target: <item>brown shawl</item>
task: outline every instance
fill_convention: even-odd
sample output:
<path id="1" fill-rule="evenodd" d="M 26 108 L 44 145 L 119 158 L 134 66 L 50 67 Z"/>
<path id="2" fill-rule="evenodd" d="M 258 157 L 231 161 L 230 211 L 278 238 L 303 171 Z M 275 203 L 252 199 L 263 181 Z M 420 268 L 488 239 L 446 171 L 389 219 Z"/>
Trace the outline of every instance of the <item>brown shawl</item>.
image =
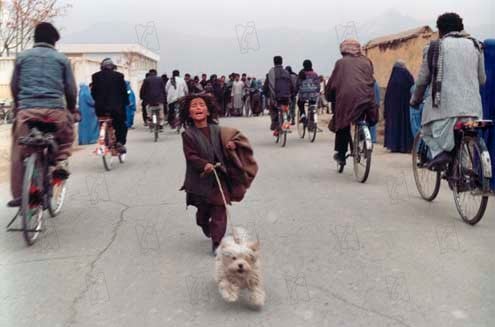
<path id="1" fill-rule="evenodd" d="M 334 114 L 333 122 L 335 130 L 339 130 L 348 127 L 357 120 L 365 113 L 367 114 L 367 119 L 372 126 L 376 122 L 377 116 L 377 110 L 374 95 L 374 87 L 373 66 L 370 60 L 366 57 L 361 55 L 355 56 L 346 55 L 336 62 L 335 66 L 326 88 L 325 94 L 328 101 L 332 102 L 333 106 Z"/>
<path id="2" fill-rule="evenodd" d="M 227 169 L 231 184 L 231 200 L 237 202 L 241 201 L 254 179 L 258 171 L 258 166 L 253 155 L 253 150 L 247 138 L 239 131 L 233 128 L 222 127 L 220 133 L 221 139 L 224 146 L 224 152 Z M 236 146 L 235 150 L 229 150 L 225 147 L 230 141 L 234 142 Z"/>

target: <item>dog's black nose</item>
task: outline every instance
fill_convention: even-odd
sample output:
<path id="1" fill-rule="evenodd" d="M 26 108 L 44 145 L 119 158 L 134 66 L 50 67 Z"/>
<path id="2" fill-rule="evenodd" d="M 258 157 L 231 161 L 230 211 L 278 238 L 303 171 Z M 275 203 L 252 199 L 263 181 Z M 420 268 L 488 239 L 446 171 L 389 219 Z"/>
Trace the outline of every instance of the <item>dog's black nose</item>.
<path id="1" fill-rule="evenodd" d="M 238 267 L 242 269 L 243 268 L 243 264 L 241 263 L 242 264 L 238 264 Z"/>

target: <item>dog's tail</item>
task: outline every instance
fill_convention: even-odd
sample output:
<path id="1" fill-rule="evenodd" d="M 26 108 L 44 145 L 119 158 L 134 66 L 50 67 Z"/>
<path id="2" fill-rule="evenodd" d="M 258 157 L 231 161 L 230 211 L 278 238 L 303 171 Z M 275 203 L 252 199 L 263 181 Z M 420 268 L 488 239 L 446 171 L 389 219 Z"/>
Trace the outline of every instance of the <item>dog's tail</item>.
<path id="1" fill-rule="evenodd" d="M 249 235 L 247 231 L 247 230 L 242 227 L 233 227 L 232 230 L 233 237 L 235 242 L 238 244 L 240 244 L 247 243 L 249 239 Z"/>

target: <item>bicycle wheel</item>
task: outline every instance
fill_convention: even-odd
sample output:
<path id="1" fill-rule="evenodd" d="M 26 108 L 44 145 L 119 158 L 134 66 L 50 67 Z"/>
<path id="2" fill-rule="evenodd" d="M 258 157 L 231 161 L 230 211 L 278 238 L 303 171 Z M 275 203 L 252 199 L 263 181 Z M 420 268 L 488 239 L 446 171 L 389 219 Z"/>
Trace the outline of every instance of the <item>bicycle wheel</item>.
<path id="1" fill-rule="evenodd" d="M 52 178 L 48 185 L 49 189 L 48 194 L 48 210 L 51 217 L 55 217 L 61 212 L 63 204 L 65 199 L 66 193 L 66 181 L 67 180 L 55 177 Z"/>
<path id="2" fill-rule="evenodd" d="M 296 128 L 299 136 L 303 139 L 305 136 L 306 128 L 302 121 L 301 120 L 301 114 L 298 106 L 297 105 L 296 112 Z"/>
<path id="3" fill-rule="evenodd" d="M 43 169 L 39 160 L 38 159 L 38 153 L 33 153 L 26 161 L 22 192 L 21 214 L 22 222 L 23 236 L 26 243 L 29 246 L 33 245 L 42 230 L 43 224 Z"/>
<path id="4" fill-rule="evenodd" d="M 461 145 L 454 163 L 454 175 L 458 177 L 453 188 L 454 200 L 458 211 L 463 221 L 471 225 L 477 224 L 482 218 L 486 210 L 488 200 L 489 178 L 485 177 L 485 173 L 492 167 L 483 167 L 490 161 L 486 159 L 489 155 L 483 140 L 478 137 L 465 136 Z"/>
<path id="5" fill-rule="evenodd" d="M 312 110 L 310 114 L 308 111 L 308 116 L 310 117 L 307 125 L 308 135 L 310 142 L 312 143 L 315 141 L 317 132 L 318 132 L 317 123 L 317 116 L 316 109 L 313 109 L 313 112 Z"/>
<path id="6" fill-rule="evenodd" d="M 356 125 L 354 130 L 353 149 L 353 162 L 354 174 L 357 181 L 361 183 L 365 183 L 368 178 L 371 166 L 372 150 L 368 145 L 366 134 L 368 127 L 364 125 Z"/>
<path id="7" fill-rule="evenodd" d="M 430 202 L 436 198 L 440 190 L 441 174 L 439 171 L 435 171 L 425 168 L 424 165 L 428 159 L 428 146 L 422 141 L 421 132 L 419 132 L 416 136 L 413 143 L 412 160 L 412 165 L 413 173 L 418 192 L 423 199 Z"/>
<path id="8" fill-rule="evenodd" d="M 111 170 L 113 165 L 112 144 L 110 137 L 111 137 L 109 133 L 110 131 L 108 127 L 107 127 L 105 131 L 105 153 L 103 153 L 102 158 L 104 167 L 106 171 L 110 171 Z"/>

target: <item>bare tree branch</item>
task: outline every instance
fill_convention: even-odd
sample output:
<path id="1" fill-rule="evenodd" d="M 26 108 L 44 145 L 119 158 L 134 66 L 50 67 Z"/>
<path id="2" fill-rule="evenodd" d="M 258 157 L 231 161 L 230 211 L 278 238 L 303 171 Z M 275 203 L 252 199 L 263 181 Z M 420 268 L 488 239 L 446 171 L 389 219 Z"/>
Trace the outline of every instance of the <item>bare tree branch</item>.
<path id="1" fill-rule="evenodd" d="M 7 3 L 0 1 L 0 56 L 5 54 L 9 55 L 10 51 L 15 49 L 16 52 L 24 50 L 32 43 L 35 26 L 41 22 L 51 22 L 55 18 L 66 14 L 67 10 L 71 8 L 71 5 L 58 6 L 58 0 L 11 0 Z M 6 17 L 2 17 L 2 10 L 6 10 Z"/>

